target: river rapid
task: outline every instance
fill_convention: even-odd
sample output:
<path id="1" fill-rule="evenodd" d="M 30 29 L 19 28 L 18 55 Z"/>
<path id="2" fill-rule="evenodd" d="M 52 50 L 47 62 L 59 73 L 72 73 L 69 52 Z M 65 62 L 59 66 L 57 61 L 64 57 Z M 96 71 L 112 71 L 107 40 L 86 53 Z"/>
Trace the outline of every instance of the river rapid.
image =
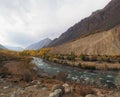
<path id="1" fill-rule="evenodd" d="M 33 57 L 33 58 L 32 62 L 39 68 L 37 69 L 42 69 L 42 70 L 50 75 L 56 75 L 60 72 L 64 72 L 68 74 L 67 79 L 74 81 L 83 83 L 84 84 L 91 84 L 91 83 L 95 85 L 100 85 L 106 87 L 115 87 L 115 79 L 117 75 L 115 74 L 117 73 L 109 72 L 106 73 L 101 71 L 93 72 L 86 70 L 82 70 L 75 68 L 67 66 L 59 65 L 54 65 L 51 63 L 46 62 L 42 60 L 43 59 L 37 57 Z"/>

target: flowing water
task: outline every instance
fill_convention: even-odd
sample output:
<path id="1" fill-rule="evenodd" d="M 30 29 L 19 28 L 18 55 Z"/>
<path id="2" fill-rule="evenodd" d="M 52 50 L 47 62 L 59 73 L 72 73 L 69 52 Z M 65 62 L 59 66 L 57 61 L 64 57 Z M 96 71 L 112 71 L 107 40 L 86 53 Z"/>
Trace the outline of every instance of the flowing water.
<path id="1" fill-rule="evenodd" d="M 43 70 L 47 73 L 51 75 L 56 75 L 60 72 L 64 72 L 68 73 L 68 77 L 67 78 L 72 80 L 75 81 L 79 82 L 82 81 L 84 83 L 88 83 L 92 82 L 94 84 L 110 85 L 111 85 L 111 88 L 114 84 L 115 86 L 115 80 L 114 82 L 116 75 L 115 73 L 111 73 L 110 71 L 110 73 L 98 72 L 91 72 L 87 70 L 82 70 L 71 67 L 66 66 L 52 65 L 52 63 L 48 63 L 43 61 L 42 59 L 35 57 L 33 59 L 33 63 L 35 63 L 37 67 Z"/>

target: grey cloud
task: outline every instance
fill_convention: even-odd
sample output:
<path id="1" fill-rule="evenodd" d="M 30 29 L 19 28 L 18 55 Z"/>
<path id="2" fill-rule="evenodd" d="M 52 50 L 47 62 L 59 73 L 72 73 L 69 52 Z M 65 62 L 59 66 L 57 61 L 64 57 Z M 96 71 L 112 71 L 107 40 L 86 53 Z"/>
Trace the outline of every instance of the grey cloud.
<path id="1" fill-rule="evenodd" d="M 0 35 L 4 34 L 4 40 L 2 36 L 0 36 L 0 43 L 9 45 L 13 44 L 14 45 L 19 45 L 26 46 L 32 43 L 43 39 L 44 38 L 49 37 L 53 39 L 53 38 L 57 37 L 62 33 L 64 32 L 71 26 L 75 23 L 79 21 L 83 18 L 89 16 L 91 12 L 100 8 L 103 8 L 110 0 L 66 0 L 0 0 Z"/>

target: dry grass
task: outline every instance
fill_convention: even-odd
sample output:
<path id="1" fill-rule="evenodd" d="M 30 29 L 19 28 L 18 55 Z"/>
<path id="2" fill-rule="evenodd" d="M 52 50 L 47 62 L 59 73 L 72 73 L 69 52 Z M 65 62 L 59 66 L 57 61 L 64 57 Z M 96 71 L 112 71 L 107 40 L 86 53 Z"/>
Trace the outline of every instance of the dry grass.
<path id="1" fill-rule="evenodd" d="M 34 65 L 32 64 L 26 63 L 22 61 L 17 62 L 19 61 L 9 61 L 9 63 L 7 63 L 3 66 L 8 69 L 8 71 L 11 75 L 19 77 L 19 79 L 23 80 L 28 82 L 33 80 L 35 76 L 35 74 L 33 70 Z"/>
<path id="2" fill-rule="evenodd" d="M 91 86 L 78 86 L 80 85 L 76 86 L 75 90 L 77 94 L 80 94 L 78 95 L 84 96 L 88 94 L 95 94 L 95 93 L 92 88 Z"/>

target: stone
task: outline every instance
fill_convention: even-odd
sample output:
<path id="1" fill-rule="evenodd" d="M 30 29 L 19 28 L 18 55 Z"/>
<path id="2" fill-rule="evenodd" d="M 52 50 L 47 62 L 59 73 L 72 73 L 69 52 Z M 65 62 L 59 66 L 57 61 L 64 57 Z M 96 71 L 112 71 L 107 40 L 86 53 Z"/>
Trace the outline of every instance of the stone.
<path id="1" fill-rule="evenodd" d="M 14 93 L 10 96 L 13 97 L 17 97 L 16 93 Z"/>
<path id="2" fill-rule="evenodd" d="M 50 93 L 49 97 L 61 97 L 62 95 L 62 90 L 60 89 L 55 90 L 54 92 Z"/>
<path id="3" fill-rule="evenodd" d="M 48 88 L 44 85 L 38 85 L 37 84 L 36 89 L 39 89 Z"/>
<path id="4" fill-rule="evenodd" d="M 55 95 L 52 91 L 52 93 L 50 93 L 49 97 L 55 97 Z"/>
<path id="5" fill-rule="evenodd" d="M 10 87 L 8 86 L 4 86 L 3 89 L 8 89 Z"/>
<path id="6" fill-rule="evenodd" d="M 70 93 L 71 92 L 71 88 L 66 82 L 64 85 L 63 83 L 64 90 L 65 88 L 65 93 Z"/>
<path id="7" fill-rule="evenodd" d="M 43 87 L 42 90 L 48 90 L 48 88 L 47 87 Z"/>
<path id="8" fill-rule="evenodd" d="M 101 94 L 100 93 L 99 97 L 107 97 L 105 95 Z"/>
<path id="9" fill-rule="evenodd" d="M 32 94 L 29 94 L 28 97 L 32 97 Z"/>
<path id="10" fill-rule="evenodd" d="M 75 87 L 71 86 L 71 93 L 74 92 L 75 92 Z"/>
<path id="11" fill-rule="evenodd" d="M 65 90 L 63 86 L 59 84 L 55 85 L 54 85 L 52 89 L 52 93 L 53 92 L 58 89 L 61 89 L 62 90 L 62 94 L 66 93 L 65 92 Z"/>
<path id="12" fill-rule="evenodd" d="M 92 94 L 89 94 L 84 97 L 98 97 Z"/>

